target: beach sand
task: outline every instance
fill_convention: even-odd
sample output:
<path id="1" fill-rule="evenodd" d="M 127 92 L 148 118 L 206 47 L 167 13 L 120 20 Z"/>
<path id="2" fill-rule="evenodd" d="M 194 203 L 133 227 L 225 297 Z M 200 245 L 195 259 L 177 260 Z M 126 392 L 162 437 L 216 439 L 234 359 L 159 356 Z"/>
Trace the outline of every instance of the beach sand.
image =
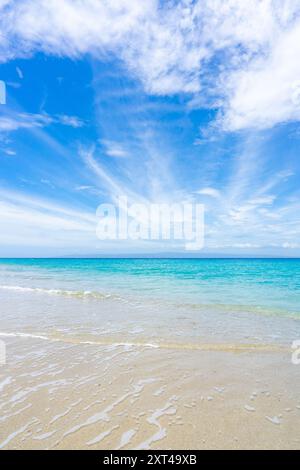
<path id="1" fill-rule="evenodd" d="M 123 302 L 119 299 L 85 299 L 62 295 L 47 295 L 43 292 L 3 291 L 0 295 L 2 316 L 0 338 L 6 345 L 7 362 L 0 367 L 0 449 L 300 449 L 300 367 L 291 363 L 290 337 L 299 333 L 299 322 L 291 319 L 233 312 L 227 318 L 228 312 L 214 312 L 203 307 L 199 312 L 187 305 L 175 306 L 153 302 Z"/>

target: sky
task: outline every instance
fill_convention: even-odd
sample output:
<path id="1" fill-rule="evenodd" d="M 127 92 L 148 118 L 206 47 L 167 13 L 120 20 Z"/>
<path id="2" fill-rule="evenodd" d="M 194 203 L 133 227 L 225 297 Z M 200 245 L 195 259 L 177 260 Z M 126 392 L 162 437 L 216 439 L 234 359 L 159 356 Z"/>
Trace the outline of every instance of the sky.
<path id="1" fill-rule="evenodd" d="M 184 244 L 176 240 L 99 240 L 96 235 L 97 208 L 100 203 L 116 203 L 120 195 L 125 195 L 130 203 L 199 203 L 205 206 L 205 244 L 199 255 L 272 256 L 300 256 L 300 6 L 300 0 L 143 0 L 0 0 L 0 79 L 6 84 L 6 104 L 0 104 L 0 256 L 77 256 L 111 254 L 185 253 Z"/>

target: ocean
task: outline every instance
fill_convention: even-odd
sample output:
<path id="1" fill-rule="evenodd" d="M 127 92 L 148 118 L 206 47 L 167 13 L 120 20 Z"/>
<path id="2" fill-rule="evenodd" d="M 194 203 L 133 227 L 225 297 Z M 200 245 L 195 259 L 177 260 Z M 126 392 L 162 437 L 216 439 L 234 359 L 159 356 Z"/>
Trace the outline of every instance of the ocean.
<path id="1" fill-rule="evenodd" d="M 299 425 L 300 395 L 299 366 L 292 361 L 295 341 L 300 343 L 300 260 L 292 259 L 1 259 L 0 266 L 0 345 L 6 356 L 0 365 L 1 414 L 0 449 L 69 448 L 115 449 L 204 448 L 300 448 Z"/>
<path id="2" fill-rule="evenodd" d="M 22 288 L 38 289 L 63 295 L 72 294 L 98 296 L 120 295 L 125 298 L 168 300 L 202 305 L 252 309 L 257 313 L 266 312 L 278 315 L 287 315 L 296 317 L 300 316 L 300 259 L 294 259 L 1 259 L 0 264 L 0 289 L 22 290 Z"/>

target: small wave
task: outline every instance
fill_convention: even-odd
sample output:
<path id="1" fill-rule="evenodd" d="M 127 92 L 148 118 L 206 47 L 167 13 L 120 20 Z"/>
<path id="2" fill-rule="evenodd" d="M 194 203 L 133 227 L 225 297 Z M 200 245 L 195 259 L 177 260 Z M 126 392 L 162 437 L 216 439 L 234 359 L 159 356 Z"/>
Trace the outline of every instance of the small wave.
<path id="1" fill-rule="evenodd" d="M 111 339 L 103 339 L 99 340 L 95 339 L 83 339 L 74 337 L 60 336 L 49 336 L 38 334 L 16 332 L 14 333 L 0 332 L 0 337 L 16 337 L 34 339 L 38 339 L 56 342 L 60 342 L 78 345 L 91 345 L 108 347 L 143 348 L 141 347 L 157 349 L 183 350 L 227 352 L 237 353 L 250 352 L 283 352 L 290 351 L 290 348 L 280 345 L 266 343 L 183 343 L 174 343 L 162 342 L 154 343 L 139 341 L 114 341 Z"/>
<path id="2" fill-rule="evenodd" d="M 0 290 L 4 290 L 27 293 L 33 293 L 51 295 L 62 296 L 80 299 L 103 300 L 107 300 L 118 301 L 124 303 L 129 303 L 132 305 L 142 305 L 146 302 L 148 305 L 171 307 L 187 309 L 191 311 L 197 310 L 206 312 L 208 311 L 221 312 L 225 314 L 229 313 L 254 314 L 261 316 L 274 316 L 291 319 L 296 321 L 300 321 L 300 312 L 296 310 L 294 311 L 271 307 L 265 307 L 252 305 L 234 304 L 195 303 L 153 298 L 143 297 L 143 298 L 127 294 L 123 296 L 116 293 L 106 293 L 98 291 L 83 290 L 51 289 L 35 287 L 28 287 L 13 285 L 0 285 Z"/>
<path id="3" fill-rule="evenodd" d="M 74 344 L 98 345 L 103 346 L 112 346 L 119 347 L 117 346 L 130 347 L 144 347 L 157 348 L 160 346 L 154 343 L 142 342 L 114 342 L 110 340 L 99 340 L 81 339 L 73 337 L 61 336 L 49 336 L 38 334 L 27 333 L 17 332 L 0 332 L 0 337 L 14 337 L 34 339 L 38 339 L 56 342 L 62 342 Z"/>
<path id="4" fill-rule="evenodd" d="M 50 338 L 46 336 L 42 335 L 26 333 L 17 332 L 17 333 L 4 332 L 0 332 L 0 336 L 3 337 L 16 337 L 29 338 L 46 340 L 50 340 Z"/>
<path id="5" fill-rule="evenodd" d="M 50 289 L 33 287 L 29 287 L 6 285 L 0 285 L 0 289 L 14 291 L 18 292 L 41 293 L 51 295 L 58 295 L 74 297 L 79 298 L 85 298 L 106 299 L 113 298 L 122 300 L 120 296 L 110 294 L 106 294 L 99 292 L 87 291 L 89 290 L 81 291 L 70 290 L 56 289 Z"/>

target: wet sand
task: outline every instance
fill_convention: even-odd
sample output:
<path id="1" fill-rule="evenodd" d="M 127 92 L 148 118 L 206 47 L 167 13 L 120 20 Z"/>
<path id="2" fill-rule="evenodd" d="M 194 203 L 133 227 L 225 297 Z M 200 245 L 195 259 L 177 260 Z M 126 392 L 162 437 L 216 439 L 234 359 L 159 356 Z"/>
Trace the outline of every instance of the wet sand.
<path id="1" fill-rule="evenodd" d="M 7 292 L 1 294 L 1 323 L 0 340 L 5 341 L 8 361 L 0 367 L 0 449 L 300 449 L 300 367 L 291 363 L 291 339 L 299 337 L 299 322 L 291 319 L 260 316 L 243 312 L 214 312 L 205 308 L 196 311 L 185 305 L 175 307 L 159 303 L 125 302 L 106 300 L 76 299 L 64 296 Z"/>
<path id="2" fill-rule="evenodd" d="M 7 338 L 7 347 L 10 359 L 8 365 L 1 367 L 0 380 L 1 397 L 0 438 L 0 449 L 210 449 L 215 448 L 238 449 L 300 449 L 300 411 L 299 368 L 290 363 L 290 354 L 281 352 L 241 352 L 162 349 L 145 346 L 108 346 L 73 344 L 28 338 Z"/>

